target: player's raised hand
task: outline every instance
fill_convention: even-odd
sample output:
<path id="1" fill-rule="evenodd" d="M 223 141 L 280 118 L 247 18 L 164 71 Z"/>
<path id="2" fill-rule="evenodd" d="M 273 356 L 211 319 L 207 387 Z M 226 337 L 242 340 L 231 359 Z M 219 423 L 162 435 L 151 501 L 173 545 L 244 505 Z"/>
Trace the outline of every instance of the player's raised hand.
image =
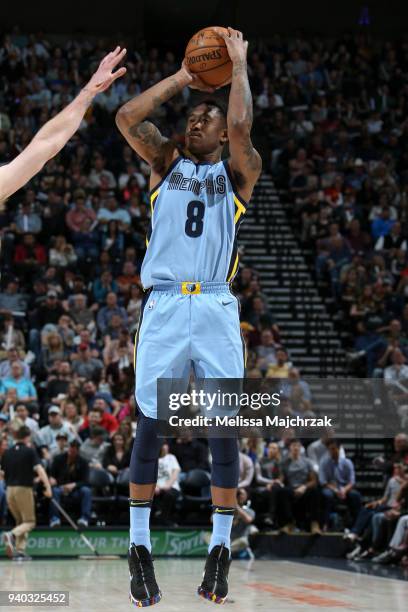
<path id="1" fill-rule="evenodd" d="M 215 88 L 210 86 L 203 82 L 201 78 L 198 75 L 191 72 L 188 70 L 186 59 L 183 59 L 182 66 L 181 70 L 186 73 L 190 77 L 190 81 L 187 85 L 191 88 L 206 92 L 213 93 L 215 90 Z"/>
<path id="2" fill-rule="evenodd" d="M 92 92 L 95 95 L 104 91 L 117 79 L 123 76 L 126 72 L 126 68 L 122 67 L 114 72 L 114 70 L 124 57 L 126 53 L 126 49 L 122 49 L 118 45 L 115 50 L 107 54 L 102 60 L 97 70 L 91 78 L 86 87 L 87 90 Z"/>
<path id="3" fill-rule="evenodd" d="M 244 40 L 242 32 L 241 32 L 230 27 L 228 27 L 228 34 L 224 31 L 217 27 L 213 27 L 214 31 L 225 41 L 230 59 L 233 63 L 242 62 L 246 62 L 248 43 L 248 41 Z"/>

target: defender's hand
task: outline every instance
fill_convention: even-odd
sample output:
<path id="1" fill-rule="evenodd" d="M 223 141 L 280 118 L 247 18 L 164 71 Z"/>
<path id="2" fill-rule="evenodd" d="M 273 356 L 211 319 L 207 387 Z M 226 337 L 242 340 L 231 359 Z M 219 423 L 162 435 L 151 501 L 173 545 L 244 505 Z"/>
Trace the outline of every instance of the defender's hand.
<path id="1" fill-rule="evenodd" d="M 118 45 L 115 50 L 107 54 L 102 60 L 98 68 L 86 86 L 85 89 L 96 95 L 108 89 L 115 80 L 123 76 L 126 72 L 126 68 L 124 67 L 119 68 L 116 72 L 113 72 L 114 68 L 122 61 L 126 53 L 126 49 L 121 49 Z"/>
<path id="2" fill-rule="evenodd" d="M 204 83 L 201 79 L 198 74 L 194 74 L 188 70 L 186 59 L 183 59 L 181 71 L 186 77 L 188 79 L 187 86 L 193 89 L 211 93 L 216 89 Z"/>
<path id="3" fill-rule="evenodd" d="M 248 41 L 244 40 L 242 32 L 241 32 L 230 27 L 228 27 L 228 35 L 222 30 L 214 26 L 214 31 L 225 41 L 227 48 L 228 53 L 231 60 L 233 64 L 241 62 L 246 62 L 247 55 Z"/>

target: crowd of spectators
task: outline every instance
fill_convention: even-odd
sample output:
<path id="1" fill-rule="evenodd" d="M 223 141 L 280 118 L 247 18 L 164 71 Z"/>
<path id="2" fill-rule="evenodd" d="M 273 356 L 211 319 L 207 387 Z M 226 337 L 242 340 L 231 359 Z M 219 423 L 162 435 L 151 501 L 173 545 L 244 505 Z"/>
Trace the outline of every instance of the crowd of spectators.
<path id="1" fill-rule="evenodd" d="M 23 425 L 27 426 L 52 483 L 55 500 L 70 498 L 80 506 L 80 521 L 86 526 L 92 513 L 91 474 L 103 469 L 114 484 L 128 469 L 135 424 L 133 352 L 143 294 L 139 276 L 150 218 L 148 199 L 149 169 L 122 139 L 113 122 L 117 107 L 179 67 L 174 54 L 153 48 L 141 54 L 130 47 L 127 59 L 128 74 L 95 100 L 75 136 L 29 185 L 11 198 L 0 213 L 1 255 L 0 319 L 0 452 L 13 443 L 13 435 Z M 368 375 L 393 363 L 398 377 L 408 348 L 408 311 L 405 307 L 406 247 L 406 127 L 408 48 L 407 43 L 370 43 L 363 36 L 334 41 L 275 38 L 269 45 L 258 43 L 248 62 L 255 107 L 255 134 L 267 134 L 272 171 L 278 184 L 288 189 L 300 224 L 303 244 L 315 250 L 317 279 L 328 281 L 351 334 L 355 335 L 359 359 L 365 357 Z M 319 440 L 307 447 L 316 454 L 306 459 L 305 450 L 294 434 L 256 448 L 256 444 L 242 449 L 240 506 L 248 507 L 248 493 L 263 510 L 267 521 L 288 531 L 305 524 L 316 532 L 329 526 L 338 497 L 347 506 L 352 520 L 359 515 L 361 498 L 354 488 L 354 468 L 337 444 Z M 40 126 L 71 100 L 106 50 L 102 41 L 26 35 L 16 30 L 3 38 L 0 50 L 0 164 L 10 161 L 27 143 Z M 255 270 L 241 266 L 233 286 L 241 301 L 241 329 L 248 348 L 247 377 L 285 378 L 286 414 L 313 414 L 311 391 L 285 349 L 284 336 L 275 321 Z M 194 469 L 209 470 L 208 447 L 198 440 L 180 440 L 162 448 L 155 515 L 163 523 L 172 525 L 185 474 Z M 187 89 L 156 111 L 153 118 L 165 134 L 182 144 L 185 111 L 192 93 Z M 60 517 L 52 506 L 49 523 L 59 525 Z M 4 483 L 0 479 L 0 503 L 4 517 Z M 341 470 L 332 467 L 343 461 Z"/>
<path id="2" fill-rule="evenodd" d="M 287 192 L 302 244 L 313 253 L 315 275 L 320 285 L 333 299 L 333 310 L 348 336 L 352 370 L 370 377 L 384 377 L 387 381 L 406 378 L 407 340 L 407 312 L 408 158 L 408 40 L 376 40 L 365 32 L 336 39 L 311 38 L 286 40 L 277 37 L 269 44 L 260 45 L 251 58 L 253 90 L 258 121 L 269 140 L 271 169 L 278 185 Z"/>

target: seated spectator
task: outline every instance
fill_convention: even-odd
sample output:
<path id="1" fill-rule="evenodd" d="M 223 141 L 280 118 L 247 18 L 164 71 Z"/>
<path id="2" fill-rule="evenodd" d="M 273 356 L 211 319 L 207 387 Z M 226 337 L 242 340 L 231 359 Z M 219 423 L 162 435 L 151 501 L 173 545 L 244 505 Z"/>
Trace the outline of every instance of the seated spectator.
<path id="1" fill-rule="evenodd" d="M 374 247 L 376 251 L 392 251 L 396 249 L 401 249 L 406 252 L 407 248 L 407 242 L 406 238 L 402 234 L 401 222 L 397 221 L 392 225 L 390 232 L 386 235 L 381 235 L 377 240 Z"/>
<path id="2" fill-rule="evenodd" d="M 391 218 L 390 213 L 390 208 L 387 206 L 383 206 L 380 217 L 373 219 L 371 227 L 371 232 L 374 239 L 377 240 L 381 237 L 387 236 L 391 231 L 392 227 L 397 222 Z"/>
<path id="3" fill-rule="evenodd" d="M 19 352 L 17 348 L 12 345 L 7 351 L 7 359 L 6 359 L 0 363 L 0 379 L 2 379 L 10 377 L 12 373 L 12 367 L 13 363 L 19 364 L 22 369 L 22 373 L 24 378 L 30 378 L 30 368 L 28 364 L 23 361 L 20 357 Z"/>
<path id="4" fill-rule="evenodd" d="M 4 414 L 7 418 L 7 420 L 14 415 L 14 408 L 18 401 L 16 388 L 12 387 L 5 393 L 4 401 L 1 407 L 0 414 Z M 0 404 L 1 406 L 1 399 Z M 0 383 L 1 385 L 1 380 Z"/>
<path id="5" fill-rule="evenodd" d="M 305 400 L 310 401 L 311 399 L 311 392 L 309 384 L 305 381 L 301 379 L 300 373 L 297 368 L 291 367 L 288 372 L 288 376 L 287 379 L 283 381 L 281 387 L 282 395 L 290 400 L 296 390 L 301 390 L 302 396 Z"/>
<path id="6" fill-rule="evenodd" d="M 15 227 L 15 231 L 19 234 L 40 234 L 42 227 L 42 220 L 40 216 L 33 210 L 30 202 L 24 201 L 21 210 L 16 216 L 14 222 Z"/>
<path id="7" fill-rule="evenodd" d="M 310 529 L 312 534 L 320 534 L 321 532 L 318 520 L 319 516 L 319 494 L 317 486 L 317 478 L 311 461 L 301 455 L 301 443 L 296 439 L 292 439 L 290 443 L 288 457 L 282 461 L 282 470 L 284 485 L 280 490 L 277 504 L 280 524 L 285 525 L 280 529 L 286 534 L 292 533 L 295 526 L 298 521 L 310 521 Z"/>
<path id="8" fill-rule="evenodd" d="M 72 233 L 72 242 L 78 261 L 81 270 L 84 270 L 84 265 L 88 262 L 95 262 L 98 258 L 100 249 L 99 246 L 99 235 L 94 226 L 95 222 L 88 218 L 84 218 L 79 228 Z"/>
<path id="9" fill-rule="evenodd" d="M 64 421 L 68 426 L 73 433 L 76 434 L 78 433 L 84 422 L 84 417 L 79 414 L 78 408 L 75 402 L 65 399 L 63 399 L 61 403 L 61 409 Z"/>
<path id="10" fill-rule="evenodd" d="M 197 439 L 193 439 L 191 433 L 186 430 L 177 438 L 170 441 L 170 451 L 176 458 L 180 466 L 182 474 L 194 469 L 201 469 L 209 471 L 208 452 L 208 447 L 199 440 Z"/>
<path id="11" fill-rule="evenodd" d="M 408 514 L 399 517 L 397 524 L 387 550 L 372 559 L 373 563 L 378 563 L 383 565 L 398 564 L 408 552 Z"/>
<path id="12" fill-rule="evenodd" d="M 0 332 L 0 360 L 5 359 L 9 350 L 13 348 L 17 350 L 20 354 L 24 354 L 26 345 L 24 335 L 21 330 L 16 327 L 14 317 L 10 314 L 6 314 L 3 318 L 2 328 Z M 1 373 L 0 376 L 4 376 Z"/>
<path id="13" fill-rule="evenodd" d="M 64 360 L 67 356 L 67 352 L 64 346 L 61 336 L 57 333 L 51 333 L 47 335 L 46 339 L 43 343 L 41 354 L 41 359 L 42 365 L 48 373 L 55 368 L 57 364 Z"/>
<path id="14" fill-rule="evenodd" d="M 0 401 L 5 399 L 5 395 L 10 388 L 14 388 L 16 390 L 17 398 L 29 406 L 31 404 L 30 409 L 36 408 L 37 402 L 37 392 L 31 380 L 31 379 L 24 377 L 23 373 L 23 369 L 18 361 L 14 361 L 11 366 L 11 375 L 0 381 Z"/>
<path id="15" fill-rule="evenodd" d="M 295 434 L 295 430 L 291 428 L 287 428 L 282 431 L 281 438 L 278 442 L 278 446 L 280 451 L 282 460 L 286 459 L 289 455 L 289 451 L 292 440 L 296 438 Z M 300 451 L 301 455 L 304 455 L 306 451 L 303 445 L 299 441 L 300 447 Z"/>
<path id="16" fill-rule="evenodd" d="M 85 206 L 85 193 L 83 189 L 79 189 L 74 192 L 74 204 L 70 210 L 66 213 L 65 221 L 67 226 L 72 233 L 80 232 L 82 230 L 84 221 L 89 220 L 92 224 L 96 219 L 96 215 L 93 209 Z"/>
<path id="17" fill-rule="evenodd" d="M 128 367 L 133 364 L 134 354 L 134 343 L 131 341 L 128 329 L 122 328 L 119 333 L 119 337 L 117 339 L 113 339 L 109 336 L 105 336 L 105 346 L 103 352 L 104 365 L 107 367 L 112 364 L 116 363 L 121 367 Z"/>
<path id="18" fill-rule="evenodd" d="M 109 197 L 106 202 L 106 205 L 99 209 L 97 217 L 100 225 L 105 225 L 107 235 L 109 235 L 109 226 L 112 221 L 117 222 L 117 229 L 123 230 L 130 225 L 131 219 L 129 214 L 125 207 L 119 207 L 118 202 L 115 197 Z"/>
<path id="19" fill-rule="evenodd" d="M 87 380 L 83 386 L 83 393 L 89 410 L 93 406 L 95 401 L 101 398 L 105 400 L 106 404 L 102 406 L 104 410 L 108 408 L 111 412 L 111 407 L 115 404 L 112 395 L 108 389 L 104 389 L 103 391 L 99 391 L 96 383 L 91 380 Z"/>
<path id="20" fill-rule="evenodd" d="M 28 296 L 25 294 L 19 291 L 19 280 L 16 278 L 8 281 L 6 285 L 5 291 L 0 292 L 0 313 L 8 315 L 15 315 L 15 316 L 24 314 L 27 308 Z"/>
<path id="21" fill-rule="evenodd" d="M 99 426 L 104 428 L 108 434 L 112 435 L 118 428 L 118 423 L 116 419 L 113 415 L 106 411 L 103 405 L 107 405 L 102 398 L 94 401 L 93 407 L 89 411 L 88 415 L 85 419 L 83 424 L 79 431 L 79 434 L 82 440 L 86 440 L 90 434 L 90 429 L 94 426 Z"/>
<path id="22" fill-rule="evenodd" d="M 39 431 L 39 426 L 37 420 L 30 417 L 29 415 L 29 411 L 25 403 L 17 402 L 14 411 L 14 417 L 19 420 L 20 426 L 25 426 L 29 428 L 31 432 L 36 433 Z"/>
<path id="23" fill-rule="evenodd" d="M 74 250 L 72 245 L 67 243 L 65 236 L 59 234 L 55 240 L 54 247 L 50 249 L 49 256 L 49 264 L 58 268 L 64 268 L 73 264 L 77 261 L 77 256 Z"/>
<path id="24" fill-rule="evenodd" d="M 125 440 L 122 434 L 117 432 L 111 437 L 111 444 L 105 449 L 102 461 L 102 466 L 109 471 L 112 475 L 116 477 L 120 471 L 129 467 L 130 463 L 131 450 L 125 448 Z"/>
<path id="25" fill-rule="evenodd" d="M 105 303 L 107 298 L 108 293 L 118 293 L 118 286 L 115 280 L 113 280 L 112 274 L 110 270 L 106 270 L 101 273 L 100 277 L 95 280 L 93 284 L 93 295 L 96 302 L 100 305 Z"/>
<path id="26" fill-rule="evenodd" d="M 396 562 L 398 559 L 394 554 L 402 544 L 400 537 L 401 532 L 399 529 L 396 539 L 393 538 L 400 518 L 408 515 L 408 473 L 404 465 L 403 472 L 403 481 L 399 489 L 391 506 L 388 510 L 376 512 L 372 517 L 371 526 L 371 532 L 368 538 L 363 538 L 362 545 L 363 551 L 353 558 L 357 560 L 367 560 L 371 559 L 374 562 Z M 399 526 L 404 524 L 404 520 Z"/>
<path id="27" fill-rule="evenodd" d="M 405 469 L 403 464 L 394 464 L 394 475 L 387 482 L 383 496 L 380 498 L 367 503 L 361 508 L 355 522 L 350 530 L 345 532 L 344 538 L 349 541 L 358 543 L 348 558 L 356 559 L 361 556 L 362 560 L 367 556 L 362 554 L 364 548 L 363 541 L 371 540 L 376 540 L 376 534 L 370 530 L 369 539 L 366 535 L 366 531 L 372 523 L 374 528 L 377 521 L 373 521 L 374 515 L 385 512 L 397 506 L 397 501 L 400 490 L 405 481 Z M 364 550 L 368 548 L 367 542 Z"/>
<path id="28" fill-rule="evenodd" d="M 118 305 L 118 300 L 116 294 L 112 292 L 109 292 L 106 297 L 106 306 L 102 307 L 99 311 L 97 317 L 97 326 L 102 336 L 106 334 L 112 317 L 115 314 L 120 316 L 125 326 L 127 323 L 127 314 L 126 310 L 122 307 Z"/>
<path id="29" fill-rule="evenodd" d="M 231 555 L 236 555 L 245 550 L 252 559 L 254 557 L 250 547 L 249 536 L 258 532 L 258 530 L 253 524 L 255 517 L 255 512 L 250 506 L 247 491 L 241 487 L 237 491 L 237 499 L 236 512 L 234 516 L 231 533 Z"/>
<path id="30" fill-rule="evenodd" d="M 50 324 L 57 325 L 60 318 L 64 313 L 64 309 L 59 301 L 57 292 L 53 289 L 52 289 L 47 292 L 46 301 L 35 310 L 32 317 L 32 325 L 29 336 L 30 348 L 39 359 L 41 350 L 41 339 L 40 332 L 46 325 Z"/>
<path id="31" fill-rule="evenodd" d="M 133 425 L 131 417 L 127 416 L 121 420 L 119 425 L 118 432 L 123 436 L 125 443 L 125 449 L 131 452 L 133 447 L 134 435 Z M 135 402 L 134 398 L 131 398 L 134 404 Z M 133 414 L 135 412 L 133 408 Z"/>
<path id="32" fill-rule="evenodd" d="M 101 188 L 104 184 L 104 179 L 106 182 L 106 189 L 116 189 L 116 180 L 112 172 L 105 168 L 106 164 L 106 158 L 102 155 L 100 153 L 96 153 L 93 158 L 93 162 L 91 171 L 88 177 L 88 186 L 92 189 Z"/>
<path id="33" fill-rule="evenodd" d="M 394 437 L 393 444 L 393 455 L 387 460 L 382 456 L 377 457 L 375 460 L 375 464 L 383 468 L 384 472 L 387 477 L 392 477 L 394 473 L 394 465 L 400 463 L 408 467 L 408 435 L 401 432 Z"/>
<path id="34" fill-rule="evenodd" d="M 43 445 L 47 446 L 51 453 L 57 446 L 56 438 L 59 433 L 66 433 L 69 441 L 73 440 L 74 436 L 69 426 L 63 422 L 61 411 L 59 407 L 53 405 L 48 410 L 48 425 L 43 426 L 39 431 L 35 441 L 39 445 Z"/>
<path id="35" fill-rule="evenodd" d="M 283 349 L 279 348 L 276 352 L 276 363 L 269 365 L 266 374 L 266 378 L 288 378 L 291 365 L 289 362 L 287 352 Z"/>
<path id="36" fill-rule="evenodd" d="M 142 303 L 143 297 L 143 290 L 139 284 L 131 285 L 126 299 L 126 309 L 128 316 L 128 328 L 131 333 L 135 333 L 138 327 Z"/>
<path id="37" fill-rule="evenodd" d="M 91 352 L 88 344 L 81 343 L 78 348 L 78 356 L 72 363 L 72 372 L 81 378 L 88 379 L 99 380 L 101 376 L 103 368 L 103 364 L 102 361 L 91 356 Z"/>
<path id="38" fill-rule="evenodd" d="M 403 352 L 399 348 L 395 348 L 390 352 L 391 360 L 391 365 L 387 366 L 384 370 L 384 378 L 385 382 L 389 387 L 396 386 L 395 384 L 397 381 L 401 381 L 408 380 L 408 367 L 406 364 L 407 360 Z"/>
<path id="39" fill-rule="evenodd" d="M 50 462 L 49 467 L 51 467 L 52 462 L 55 457 L 60 454 L 67 452 L 69 445 L 68 438 L 68 434 L 64 432 L 59 432 L 56 437 L 56 447 L 51 450 L 50 455 Z"/>
<path id="40" fill-rule="evenodd" d="M 329 456 L 328 446 L 327 446 L 330 441 L 334 436 L 334 431 L 330 429 L 326 429 L 321 437 L 308 445 L 307 450 L 307 454 L 308 458 L 312 461 L 316 473 L 319 473 L 319 468 L 321 463 L 323 459 Z M 341 445 L 339 450 L 341 459 L 346 456 L 343 446 Z"/>
<path id="41" fill-rule="evenodd" d="M 69 315 L 63 314 L 60 318 L 58 322 L 57 330 L 56 331 L 60 336 L 63 342 L 64 349 L 68 351 L 72 349 L 73 344 L 75 336 L 74 326 L 74 322 Z"/>
<path id="42" fill-rule="evenodd" d="M 267 447 L 267 453 L 259 461 L 255 463 L 255 484 L 261 486 L 257 487 L 257 495 L 261 495 L 266 501 L 269 515 L 264 519 L 264 523 L 269 526 L 273 526 L 276 521 L 276 507 L 279 489 L 283 486 L 283 479 L 281 471 L 281 457 L 278 444 L 274 442 L 270 442 Z"/>
<path id="43" fill-rule="evenodd" d="M 251 486 L 255 471 L 254 464 L 250 457 L 246 454 L 241 451 L 239 453 L 239 473 L 238 488 L 247 488 Z"/>
<path id="44" fill-rule="evenodd" d="M 24 235 L 22 243 L 16 246 L 14 256 L 14 260 L 15 268 L 19 276 L 23 281 L 24 284 L 30 285 L 32 277 L 37 275 L 47 262 L 46 252 L 45 247 L 37 243 L 35 236 L 31 232 Z"/>
<path id="45" fill-rule="evenodd" d="M 96 339 L 93 339 L 91 331 L 88 329 L 81 329 L 78 336 L 77 334 L 74 339 L 73 350 L 71 354 L 71 359 L 73 360 L 77 358 L 79 353 L 79 347 L 81 344 L 85 344 L 89 346 L 90 353 L 93 358 L 99 358 L 101 352 L 99 344 Z"/>
<path id="46" fill-rule="evenodd" d="M 102 468 L 102 460 L 105 452 L 108 446 L 108 442 L 106 441 L 107 435 L 106 429 L 97 425 L 95 426 L 91 426 L 89 432 L 89 437 L 81 444 L 80 451 L 80 455 L 86 460 L 90 467 L 98 468 Z"/>
<path id="47" fill-rule="evenodd" d="M 118 265 L 123 258 L 123 254 L 125 245 L 125 239 L 124 232 L 120 229 L 120 225 L 118 221 L 112 220 L 107 224 L 106 232 L 101 233 L 101 248 L 108 253 L 112 261 L 115 262 L 114 269 L 116 273 Z"/>
<path id="48" fill-rule="evenodd" d="M 71 384 L 72 377 L 71 370 L 71 364 L 67 361 L 60 361 L 56 366 L 51 374 L 47 377 L 46 392 L 46 397 L 48 401 L 54 404 L 59 403 L 67 393 L 69 385 Z"/>
<path id="49" fill-rule="evenodd" d="M 278 346 L 275 341 L 273 333 L 270 329 L 264 329 L 261 334 L 261 343 L 256 348 L 257 360 L 256 367 L 260 369 L 263 374 L 268 370 L 269 366 L 277 364 L 276 353 Z"/>
<path id="50" fill-rule="evenodd" d="M 72 318 L 76 324 L 79 324 L 87 328 L 91 328 L 94 326 L 95 316 L 95 307 L 87 307 L 87 300 L 86 295 L 82 294 L 76 294 L 69 299 L 69 313 Z"/>
<path id="51" fill-rule="evenodd" d="M 131 285 L 136 286 L 140 282 L 140 278 L 136 271 L 135 265 L 132 262 L 128 261 L 123 264 L 122 274 L 118 276 L 117 281 L 120 293 L 124 294 L 129 292 Z"/>
<path id="52" fill-rule="evenodd" d="M 52 463 L 50 473 L 51 473 L 50 482 L 52 486 L 52 496 L 56 501 L 64 506 L 67 502 L 72 503 L 80 504 L 80 517 L 77 523 L 80 527 L 88 527 L 91 512 L 92 496 L 90 487 L 87 485 L 89 477 L 89 470 L 88 463 L 80 456 L 79 451 L 80 443 L 76 440 L 71 440 L 67 451 L 55 456 Z M 49 509 L 49 523 L 52 528 L 60 526 L 61 522 L 59 513 L 54 504 L 50 502 Z"/>
<path id="53" fill-rule="evenodd" d="M 167 526 L 174 526 L 173 517 L 174 509 L 177 498 L 180 494 L 179 476 L 181 471 L 180 466 L 175 456 L 169 452 L 169 447 L 167 443 L 164 443 L 161 449 L 158 462 L 158 475 L 157 482 L 154 493 L 153 504 L 153 509 L 154 518 L 158 521 L 160 525 Z"/>
<path id="54" fill-rule="evenodd" d="M 355 488 L 355 477 L 354 466 L 351 460 L 344 457 L 340 457 L 340 445 L 337 440 L 332 439 L 327 442 L 327 447 L 329 455 L 322 460 L 319 467 L 319 478 L 325 502 L 324 515 L 324 523 L 327 527 L 330 522 L 330 515 L 335 509 L 337 503 L 342 502 L 346 504 L 349 509 L 353 523 L 354 523 L 361 508 L 361 495 Z"/>
<path id="55" fill-rule="evenodd" d="M 122 318 L 119 314 L 113 314 L 110 319 L 108 324 L 106 328 L 105 327 L 104 342 L 107 337 L 113 340 L 118 340 L 121 332 L 125 324 Z"/>

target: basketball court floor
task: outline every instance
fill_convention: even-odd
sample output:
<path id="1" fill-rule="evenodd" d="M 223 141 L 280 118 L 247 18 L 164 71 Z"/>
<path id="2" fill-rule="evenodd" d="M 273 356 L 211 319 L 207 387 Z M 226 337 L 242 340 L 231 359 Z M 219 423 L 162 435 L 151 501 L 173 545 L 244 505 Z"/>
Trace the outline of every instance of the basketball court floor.
<path id="1" fill-rule="evenodd" d="M 352 568 L 345 562 L 319 560 L 305 562 L 277 560 L 233 561 L 230 574 L 230 599 L 222 610 L 234 612 L 269 611 L 277 612 L 346 610 L 408 611 L 408 581 L 402 571 L 395 573 L 395 578 L 387 577 L 387 570 L 379 570 L 379 575 L 367 574 L 368 566 L 355 567 L 356 571 L 343 571 L 347 567 Z M 132 609 L 127 599 L 128 587 L 128 573 L 126 560 L 110 561 L 72 560 L 38 560 L 24 563 L 4 561 L 0 563 L 0 590 L 64 590 L 70 593 L 68 612 L 109 609 L 119 612 Z M 164 596 L 162 601 L 153 608 L 159 612 L 191 612 L 218 609 L 215 605 L 200 599 L 195 593 L 203 568 L 203 559 L 156 559 L 156 572 Z M 48 607 L 12 607 L 17 610 L 51 610 Z"/>

